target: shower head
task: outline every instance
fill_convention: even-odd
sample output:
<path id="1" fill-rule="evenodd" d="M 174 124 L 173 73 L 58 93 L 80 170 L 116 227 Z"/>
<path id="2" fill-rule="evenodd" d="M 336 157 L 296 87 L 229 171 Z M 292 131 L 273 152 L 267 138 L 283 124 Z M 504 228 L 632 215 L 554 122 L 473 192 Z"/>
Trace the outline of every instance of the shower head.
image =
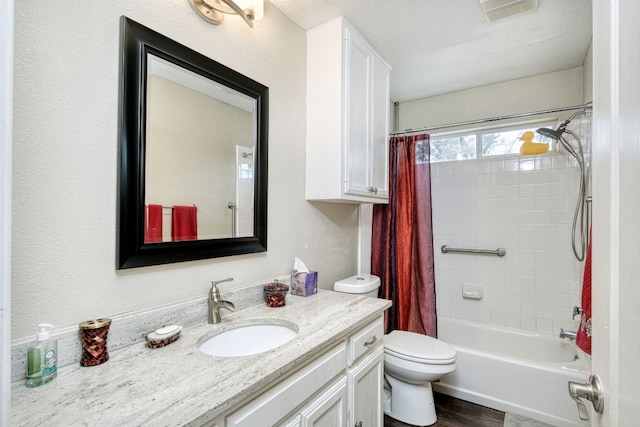
<path id="1" fill-rule="evenodd" d="M 586 108 L 573 114 L 556 129 L 546 128 L 540 128 L 535 131 L 540 135 L 549 138 L 559 143 L 575 160 L 580 170 L 580 184 L 578 192 L 577 202 L 573 220 L 572 233 L 572 246 L 575 257 L 579 261 L 583 261 L 585 257 L 588 239 L 589 225 L 588 214 L 586 204 L 588 170 L 580 137 L 570 129 L 567 129 L 568 124 L 575 118 L 580 115 L 587 115 L 587 110 Z M 575 148 L 566 137 L 565 134 L 572 136 L 576 143 Z"/>
<path id="2" fill-rule="evenodd" d="M 536 130 L 537 133 L 545 137 L 551 138 L 556 141 L 561 141 L 562 136 L 565 132 L 569 132 L 566 128 L 571 121 L 578 116 L 587 114 L 587 109 L 585 109 L 577 112 L 573 114 L 559 126 L 556 130 L 548 128 L 540 128 Z"/>
<path id="3" fill-rule="evenodd" d="M 558 139 L 559 141 L 561 137 L 564 132 L 564 128 L 561 127 L 556 130 L 548 128 L 540 128 L 536 130 L 537 133 L 545 137 L 547 137 L 557 141 Z"/>
<path id="4" fill-rule="evenodd" d="M 536 130 L 537 133 L 543 136 L 551 139 L 557 142 L 571 155 L 579 162 L 581 169 L 584 169 L 584 156 L 580 139 L 575 133 L 568 129 L 565 128 L 569 121 L 566 121 L 555 130 L 548 128 L 540 128 Z M 578 143 L 578 151 L 574 148 L 570 142 L 563 136 L 566 133 L 574 137 Z"/>

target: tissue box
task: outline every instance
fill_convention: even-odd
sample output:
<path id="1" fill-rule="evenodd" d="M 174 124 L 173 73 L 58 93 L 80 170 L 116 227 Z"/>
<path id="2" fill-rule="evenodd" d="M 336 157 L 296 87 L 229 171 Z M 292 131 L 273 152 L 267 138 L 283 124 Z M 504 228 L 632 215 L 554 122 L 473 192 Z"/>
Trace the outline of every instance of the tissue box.
<path id="1" fill-rule="evenodd" d="M 318 274 L 316 271 L 304 272 L 297 272 L 295 269 L 291 274 L 291 294 L 301 296 L 308 296 L 313 295 L 317 293 L 317 280 Z"/>

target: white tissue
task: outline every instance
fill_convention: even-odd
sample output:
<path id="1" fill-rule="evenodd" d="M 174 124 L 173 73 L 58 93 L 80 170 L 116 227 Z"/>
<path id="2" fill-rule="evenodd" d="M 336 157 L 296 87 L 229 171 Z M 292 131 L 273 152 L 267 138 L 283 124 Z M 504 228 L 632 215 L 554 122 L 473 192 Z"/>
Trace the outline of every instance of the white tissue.
<path id="1" fill-rule="evenodd" d="M 294 265 L 293 270 L 298 272 L 299 273 L 308 273 L 309 271 L 308 267 L 298 258 L 296 257 L 294 260 Z"/>

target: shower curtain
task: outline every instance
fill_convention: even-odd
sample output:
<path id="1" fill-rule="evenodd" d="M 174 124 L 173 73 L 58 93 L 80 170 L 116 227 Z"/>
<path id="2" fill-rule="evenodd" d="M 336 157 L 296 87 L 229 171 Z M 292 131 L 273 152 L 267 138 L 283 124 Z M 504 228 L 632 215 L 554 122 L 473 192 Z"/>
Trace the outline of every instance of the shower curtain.
<path id="1" fill-rule="evenodd" d="M 419 135 L 391 137 L 389 144 L 389 205 L 375 205 L 373 211 L 372 248 L 372 273 L 380 277 L 382 282 L 379 292 L 379 297 L 391 300 L 393 305 L 385 314 L 385 333 L 396 329 L 414 332 L 437 337 L 434 268 L 433 239 L 431 209 L 431 186 L 429 156 L 429 135 Z"/>

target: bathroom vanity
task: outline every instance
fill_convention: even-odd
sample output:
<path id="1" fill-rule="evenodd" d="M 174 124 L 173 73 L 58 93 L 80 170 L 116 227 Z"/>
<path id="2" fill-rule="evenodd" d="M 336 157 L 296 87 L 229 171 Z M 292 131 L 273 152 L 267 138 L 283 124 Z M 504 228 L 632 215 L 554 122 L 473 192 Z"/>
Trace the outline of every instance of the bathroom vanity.
<path id="1" fill-rule="evenodd" d="M 75 365 L 62 368 L 54 382 L 35 389 L 27 389 L 22 381 L 12 386 L 12 426 L 64 425 L 101 426 L 131 425 L 196 426 L 270 426 L 357 425 L 382 426 L 383 336 L 383 313 L 390 305 L 389 301 L 321 290 L 317 295 L 306 297 L 288 295 L 286 307 L 270 308 L 260 304 L 223 317 L 223 323 L 215 325 L 204 323 L 185 328 L 179 341 L 162 348 L 150 349 L 140 342 L 110 353 L 110 360 L 102 365 L 86 368 Z M 280 347 L 255 355 L 236 357 L 214 357 L 198 351 L 198 343 L 208 336 L 252 319 L 262 319 L 266 322 L 294 322 L 298 329 L 296 337 Z"/>
<path id="2" fill-rule="evenodd" d="M 383 321 L 381 316 L 376 319 L 303 367 L 286 379 L 256 398 L 207 424 L 207 426 L 251 427 L 261 425 L 309 426 L 324 425 L 355 425 L 382 426 L 383 351 L 382 347 Z"/>

